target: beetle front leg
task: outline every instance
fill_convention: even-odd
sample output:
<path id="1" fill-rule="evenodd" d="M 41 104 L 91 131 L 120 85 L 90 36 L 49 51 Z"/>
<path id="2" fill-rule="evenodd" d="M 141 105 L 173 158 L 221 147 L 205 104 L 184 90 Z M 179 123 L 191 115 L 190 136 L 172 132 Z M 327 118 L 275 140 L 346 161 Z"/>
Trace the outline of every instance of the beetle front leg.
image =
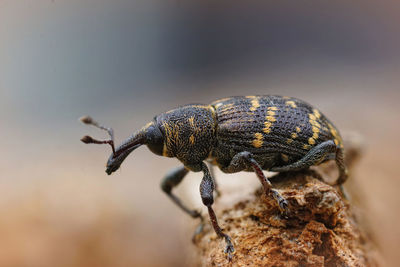
<path id="1" fill-rule="evenodd" d="M 212 205 L 214 201 L 213 192 L 215 187 L 214 182 L 206 165 L 206 164 L 202 163 L 202 170 L 204 175 L 200 185 L 200 192 L 203 204 L 207 207 L 210 219 L 215 232 L 219 237 L 223 237 L 226 243 L 226 247 L 224 252 L 228 254 L 228 259 L 231 260 L 232 258 L 232 254 L 235 251 L 230 237 L 226 234 L 223 231 L 219 225 L 214 210 L 212 209 Z"/>
<path id="2" fill-rule="evenodd" d="M 181 182 L 188 172 L 188 171 L 184 166 L 180 166 L 174 169 L 173 169 L 168 173 L 167 174 L 162 181 L 161 186 L 162 190 L 168 195 L 176 205 L 180 207 L 184 212 L 188 214 L 193 218 L 200 218 L 202 222 L 204 220 L 203 219 L 200 213 L 196 210 L 192 210 L 190 209 L 184 204 L 182 202 L 179 198 L 172 193 L 172 189 L 176 186 Z"/>

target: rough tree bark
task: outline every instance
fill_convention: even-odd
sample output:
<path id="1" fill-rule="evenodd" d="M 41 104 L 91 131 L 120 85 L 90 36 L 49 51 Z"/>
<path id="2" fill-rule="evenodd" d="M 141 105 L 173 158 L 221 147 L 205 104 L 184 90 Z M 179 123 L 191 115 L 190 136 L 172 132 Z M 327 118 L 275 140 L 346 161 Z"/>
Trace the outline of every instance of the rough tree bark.
<path id="1" fill-rule="evenodd" d="M 241 196 L 231 200 L 228 205 L 221 205 L 217 203 L 216 210 L 220 224 L 228 235 L 232 237 L 236 251 L 230 263 L 223 251 L 225 244 L 223 239 L 218 238 L 208 223 L 201 236 L 197 236 L 196 243 L 195 263 L 199 266 L 379 266 L 379 257 L 368 235 L 358 222 L 360 219 L 359 212 L 342 196 L 338 190 L 322 180 L 334 172 L 334 167 L 328 165 L 317 171 L 312 170 L 300 172 L 278 174 L 271 179 L 274 186 L 289 202 L 291 213 L 290 219 L 281 218 L 276 202 L 263 194 L 261 188 L 254 193 Z M 351 166 L 359 152 L 357 146 L 352 145 L 347 153 L 347 163 Z"/>

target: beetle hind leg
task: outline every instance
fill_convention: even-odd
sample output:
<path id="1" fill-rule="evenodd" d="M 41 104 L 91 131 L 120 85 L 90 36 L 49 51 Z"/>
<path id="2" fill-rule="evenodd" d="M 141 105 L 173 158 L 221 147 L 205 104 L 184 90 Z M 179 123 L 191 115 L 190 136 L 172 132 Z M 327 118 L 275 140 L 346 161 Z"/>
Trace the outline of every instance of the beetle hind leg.
<path id="1" fill-rule="evenodd" d="M 338 148 L 336 154 L 335 160 L 339 170 L 339 176 L 335 183 L 335 184 L 341 186 L 342 188 L 342 184 L 347 180 L 348 176 L 348 172 L 344 162 L 344 155 L 343 150 L 342 148 Z"/>
<path id="2" fill-rule="evenodd" d="M 347 179 L 347 169 L 344 163 L 344 156 L 343 149 L 335 145 L 334 140 L 330 140 L 322 143 L 312 148 L 303 158 L 298 161 L 288 165 L 276 167 L 272 167 L 269 171 L 278 172 L 282 172 L 302 170 L 314 165 L 317 165 L 327 160 L 331 159 L 335 159 L 339 172 L 339 176 L 334 185 L 339 185 L 343 193 L 342 185 Z"/>
<path id="3" fill-rule="evenodd" d="M 345 190 L 343 186 L 343 183 L 347 180 L 348 176 L 348 172 L 344 162 L 344 156 L 343 149 L 339 147 L 336 153 L 336 157 L 335 160 L 339 170 L 339 176 L 335 183 L 335 185 L 338 185 L 343 196 L 347 199 L 349 199 L 349 197 Z"/>
<path id="4" fill-rule="evenodd" d="M 317 165 L 324 161 L 329 157 L 330 157 L 332 153 L 336 153 L 337 148 L 333 141 L 329 140 L 322 143 L 312 148 L 304 157 L 297 161 L 291 164 L 287 165 L 274 167 L 270 168 L 270 171 L 277 172 L 282 172 L 302 170 L 314 165 Z"/>

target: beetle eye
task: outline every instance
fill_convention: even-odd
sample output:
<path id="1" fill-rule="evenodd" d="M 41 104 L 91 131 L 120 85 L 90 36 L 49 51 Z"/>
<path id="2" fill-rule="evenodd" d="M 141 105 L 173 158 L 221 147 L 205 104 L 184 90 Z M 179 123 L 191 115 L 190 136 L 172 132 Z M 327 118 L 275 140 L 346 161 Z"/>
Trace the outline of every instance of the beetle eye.
<path id="1" fill-rule="evenodd" d="M 157 126 L 153 124 L 146 129 L 146 143 L 150 150 L 154 153 L 158 155 L 162 155 L 162 152 L 164 144 L 164 139 L 163 135 Z"/>

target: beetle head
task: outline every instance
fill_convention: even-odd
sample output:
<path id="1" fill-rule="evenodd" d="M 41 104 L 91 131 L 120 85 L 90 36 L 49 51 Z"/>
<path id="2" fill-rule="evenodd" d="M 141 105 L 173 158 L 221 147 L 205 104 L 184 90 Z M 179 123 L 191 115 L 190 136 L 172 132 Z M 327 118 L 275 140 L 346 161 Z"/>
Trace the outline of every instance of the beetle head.
<path id="1" fill-rule="evenodd" d="M 119 169 L 120 165 L 126 158 L 129 154 L 141 145 L 146 144 L 153 153 L 160 155 L 162 154 L 164 139 L 162 134 L 159 129 L 155 124 L 155 122 L 150 122 L 144 127 L 138 131 L 121 144 L 117 149 L 116 147 L 115 153 L 111 154 L 107 162 L 106 169 L 106 173 L 110 175 L 112 173 Z"/>

